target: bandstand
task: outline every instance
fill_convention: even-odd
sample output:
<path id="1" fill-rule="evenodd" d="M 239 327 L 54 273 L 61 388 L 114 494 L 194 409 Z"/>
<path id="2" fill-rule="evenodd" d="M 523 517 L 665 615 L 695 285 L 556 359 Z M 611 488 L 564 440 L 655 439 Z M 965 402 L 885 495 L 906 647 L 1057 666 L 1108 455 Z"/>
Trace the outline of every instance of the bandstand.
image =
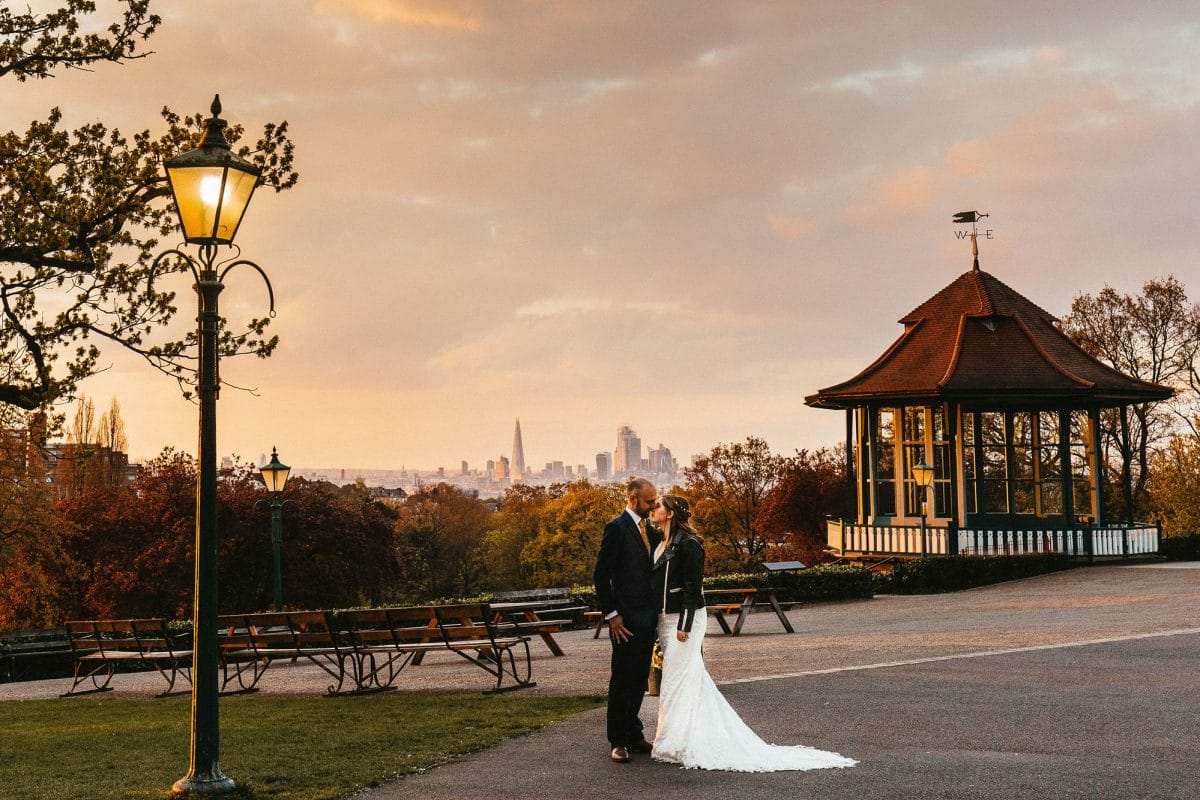
<path id="1" fill-rule="evenodd" d="M 828 545 L 832 552 L 852 560 L 873 561 L 934 555 L 1062 552 L 1078 558 L 1123 557 L 1156 553 L 1160 545 L 1157 524 L 1106 518 L 1100 457 L 1100 412 L 1119 408 L 1124 453 L 1128 454 L 1128 405 L 1170 398 L 1172 390 L 1128 377 L 1088 355 L 1060 331 L 1053 316 L 993 276 L 976 265 L 901 319 L 905 331 L 879 358 L 854 377 L 805 398 L 810 407 L 845 410 L 848 500 L 846 517 L 828 522 Z M 919 466 L 933 466 L 930 485 L 921 486 Z M 1130 480 L 1127 459 L 1122 488 L 1130 510 Z"/>

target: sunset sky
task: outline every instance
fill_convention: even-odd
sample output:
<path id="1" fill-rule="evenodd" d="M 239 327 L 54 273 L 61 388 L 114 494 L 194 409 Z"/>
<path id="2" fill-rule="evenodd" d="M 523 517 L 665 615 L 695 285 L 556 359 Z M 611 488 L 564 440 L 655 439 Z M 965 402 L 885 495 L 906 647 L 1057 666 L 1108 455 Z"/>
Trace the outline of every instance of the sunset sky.
<path id="1" fill-rule="evenodd" d="M 4 129 L 19 129 L 60 105 L 70 126 L 100 119 L 127 132 L 160 128 L 160 107 L 199 113 L 220 91 L 227 119 L 253 129 L 286 118 L 297 146 L 298 187 L 256 195 L 238 237 L 244 256 L 262 264 L 275 286 L 281 344 L 273 358 L 223 360 L 222 377 L 259 394 L 225 390 L 218 407 L 219 451 L 252 460 L 276 444 L 284 461 L 301 467 L 476 467 L 510 449 L 514 419 L 521 417 L 527 462 L 593 463 L 626 422 L 650 445 L 664 442 L 682 463 L 715 444 L 761 435 L 778 452 L 837 443 L 843 415 L 804 407 L 803 397 L 860 371 L 902 331 L 896 320 L 971 266 L 970 245 L 954 237 L 953 212 L 981 209 L 994 238 L 980 243 L 982 267 L 1058 316 L 1079 292 L 1137 291 L 1147 279 L 1173 273 L 1200 300 L 1200 79 L 1200 7 L 1193 3 L 1123 3 L 569 2 L 410 2 L 402 0 L 177 0 L 152 4 L 164 20 L 147 59 L 23 84 L 5 82 Z M 195 453 L 197 413 L 171 381 L 131 357 L 108 351 L 109 370 L 81 386 L 103 408 L 114 395 L 121 402 L 133 457 L 151 457 L 167 444 Z M 221 310 L 236 321 L 265 310 L 265 292 L 248 271 L 229 280 Z M 182 316 L 194 317 L 194 298 L 184 295 Z"/>

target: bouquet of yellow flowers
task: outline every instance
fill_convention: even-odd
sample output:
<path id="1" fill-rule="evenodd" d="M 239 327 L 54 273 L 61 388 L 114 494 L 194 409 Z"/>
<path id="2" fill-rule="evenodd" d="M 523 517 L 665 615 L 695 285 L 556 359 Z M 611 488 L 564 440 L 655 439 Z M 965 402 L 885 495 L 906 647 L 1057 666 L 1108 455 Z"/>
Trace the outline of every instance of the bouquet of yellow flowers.
<path id="1" fill-rule="evenodd" d="M 663 650 L 660 642 L 656 640 L 653 647 L 651 657 L 651 668 L 655 670 L 662 670 L 664 657 Z"/>

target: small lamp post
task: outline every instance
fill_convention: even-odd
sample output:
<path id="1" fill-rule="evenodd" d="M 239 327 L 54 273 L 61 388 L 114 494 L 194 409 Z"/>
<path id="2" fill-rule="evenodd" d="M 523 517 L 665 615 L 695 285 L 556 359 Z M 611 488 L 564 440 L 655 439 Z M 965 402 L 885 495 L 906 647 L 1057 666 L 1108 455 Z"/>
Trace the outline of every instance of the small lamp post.
<path id="1" fill-rule="evenodd" d="M 283 611 L 281 572 L 281 523 L 282 493 L 291 468 L 280 462 L 276 448 L 273 447 L 271 460 L 260 468 L 260 473 L 267 491 L 271 497 L 272 524 L 271 526 L 273 553 L 273 579 L 275 612 Z"/>
<path id="2" fill-rule="evenodd" d="M 920 491 L 920 500 L 919 505 L 921 525 L 921 553 L 923 557 L 927 552 L 926 505 L 929 487 L 933 484 L 934 468 L 923 460 L 919 463 L 912 466 L 911 470 Z"/>
<path id="3" fill-rule="evenodd" d="M 212 117 L 205 122 L 203 139 L 196 148 L 165 161 L 164 166 L 186 243 L 200 246 L 198 260 L 176 248 L 158 255 L 152 267 L 152 278 L 160 264 L 169 260 L 185 265 L 194 278 L 199 307 L 198 328 L 199 468 L 197 482 L 197 499 L 194 601 L 191 736 L 189 773 L 173 785 L 175 795 L 217 794 L 235 790 L 235 782 L 222 773 L 219 766 L 218 655 L 217 628 L 217 529 L 216 404 L 220 383 L 218 368 L 220 319 L 217 304 L 226 273 L 243 264 L 256 270 L 267 284 L 272 317 L 274 313 L 273 291 L 265 273 L 257 264 L 238 258 L 218 263 L 219 246 L 231 246 L 262 170 L 232 152 L 223 132 L 228 123 L 220 118 L 220 96 L 215 96 L 211 107 Z"/>

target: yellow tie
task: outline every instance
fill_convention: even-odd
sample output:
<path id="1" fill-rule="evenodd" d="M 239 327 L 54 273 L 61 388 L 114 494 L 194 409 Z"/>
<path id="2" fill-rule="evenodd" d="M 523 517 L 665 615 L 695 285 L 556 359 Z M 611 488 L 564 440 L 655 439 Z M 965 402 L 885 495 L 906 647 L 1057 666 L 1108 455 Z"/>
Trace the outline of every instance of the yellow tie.
<path id="1" fill-rule="evenodd" d="M 648 554 L 650 553 L 650 545 L 646 529 L 646 519 L 640 520 L 638 525 L 642 540 Z"/>

